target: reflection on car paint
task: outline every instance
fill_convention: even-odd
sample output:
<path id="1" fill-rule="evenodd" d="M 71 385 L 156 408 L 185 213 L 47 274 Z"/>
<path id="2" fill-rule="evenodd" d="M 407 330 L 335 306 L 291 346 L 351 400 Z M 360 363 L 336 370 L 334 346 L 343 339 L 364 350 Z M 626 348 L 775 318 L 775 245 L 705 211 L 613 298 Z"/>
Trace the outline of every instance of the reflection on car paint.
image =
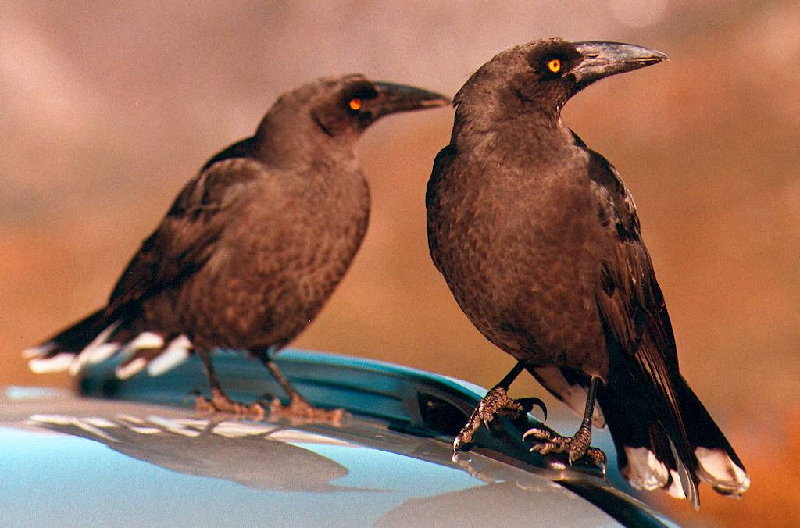
<path id="1" fill-rule="evenodd" d="M 546 507 L 554 501 L 567 504 L 572 526 L 596 526 L 598 512 L 594 507 L 555 483 L 509 466 L 497 465 L 478 455 L 453 459 L 448 445 L 375 428 L 375 424 L 357 421 L 349 427 L 331 429 L 340 439 L 308 429 L 321 426 L 309 424 L 306 429 L 265 422 L 205 419 L 193 417 L 167 417 L 151 414 L 139 417 L 121 413 L 112 417 L 33 414 L 29 423 L 54 431 L 98 442 L 130 458 L 186 475 L 212 477 L 263 490 L 294 492 L 358 493 L 361 497 L 378 493 L 382 507 L 371 513 L 364 509 L 365 520 L 373 516 L 377 526 L 401 526 L 418 514 L 433 519 L 453 506 L 469 511 L 472 518 L 476 515 L 475 504 L 486 504 L 476 513 L 488 519 L 501 517 L 503 503 L 521 501 L 527 506 L 514 515 L 531 515 L 557 523 L 564 518 L 564 510 Z M 368 446 L 345 439 L 350 435 L 367 440 Z M 586 523 L 580 522 L 581 514 L 585 515 Z"/>

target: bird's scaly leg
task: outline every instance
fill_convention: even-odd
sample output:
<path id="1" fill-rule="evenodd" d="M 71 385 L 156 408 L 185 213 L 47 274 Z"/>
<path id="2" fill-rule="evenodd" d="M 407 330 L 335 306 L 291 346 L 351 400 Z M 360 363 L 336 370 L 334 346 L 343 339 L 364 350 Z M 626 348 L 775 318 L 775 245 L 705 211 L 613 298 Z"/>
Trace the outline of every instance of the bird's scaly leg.
<path id="1" fill-rule="evenodd" d="M 347 413 L 343 408 L 329 409 L 319 408 L 313 406 L 297 392 L 271 358 L 270 350 L 257 355 L 257 356 L 289 397 L 289 404 L 284 406 L 278 398 L 273 398 L 269 406 L 270 417 L 286 417 L 290 419 L 296 419 L 314 421 L 324 421 L 340 426 Z"/>
<path id="2" fill-rule="evenodd" d="M 534 405 L 541 407 L 546 415 L 547 411 L 543 402 L 537 398 L 529 398 L 518 400 L 511 399 L 508 395 L 508 389 L 525 367 L 524 362 L 518 362 L 507 375 L 484 396 L 472 413 L 469 419 L 455 438 L 453 444 L 454 451 L 467 449 L 472 440 L 475 433 L 482 424 L 486 426 L 498 416 L 518 416 L 531 410 Z"/>
<path id="3" fill-rule="evenodd" d="M 210 355 L 208 352 L 198 352 L 202 360 L 205 372 L 210 386 L 211 394 L 211 398 L 206 398 L 201 395 L 197 395 L 195 402 L 195 409 L 199 412 L 223 412 L 260 419 L 264 418 L 266 412 L 263 406 L 257 403 L 246 405 L 238 402 L 232 401 L 222 389 L 211 362 Z"/>
<path id="4" fill-rule="evenodd" d="M 591 447 L 591 423 L 596 397 L 596 391 L 599 381 L 599 377 L 592 377 L 589 390 L 583 419 L 576 433 L 571 437 L 565 437 L 544 428 L 533 428 L 524 433 L 523 438 L 533 437 L 535 441 L 530 450 L 544 455 L 551 453 L 567 453 L 570 466 L 586 455 L 597 467 L 605 467 L 606 457 L 602 450 Z"/>

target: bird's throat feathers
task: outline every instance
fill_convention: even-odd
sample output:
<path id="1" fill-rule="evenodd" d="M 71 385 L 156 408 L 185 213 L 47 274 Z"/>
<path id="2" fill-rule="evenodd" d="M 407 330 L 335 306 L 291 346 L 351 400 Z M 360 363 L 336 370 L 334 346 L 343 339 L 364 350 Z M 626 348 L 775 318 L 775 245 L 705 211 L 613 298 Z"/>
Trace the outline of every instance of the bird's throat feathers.
<path id="1" fill-rule="evenodd" d="M 563 140 L 566 136 L 572 144 L 572 135 L 561 119 L 560 108 L 545 110 L 532 103 L 519 98 L 516 94 L 495 92 L 488 95 L 483 99 L 487 104 L 478 104 L 462 103 L 457 106 L 452 134 L 451 143 L 461 151 L 474 151 L 483 148 L 504 148 L 508 145 L 537 145 L 537 152 L 549 152 L 551 144 L 554 148 L 563 146 Z"/>
<path id="2" fill-rule="evenodd" d="M 356 155 L 356 144 L 358 137 L 354 135 L 339 135 L 334 137 L 327 134 L 319 124 L 307 116 L 298 116 L 290 121 L 294 122 L 288 127 L 286 116 L 277 116 L 270 112 L 264 117 L 256 133 L 258 148 L 258 158 L 277 168 L 292 168 L 321 163 L 340 163 L 357 166 Z M 331 142 L 336 143 L 335 149 L 330 146 Z"/>
<path id="3" fill-rule="evenodd" d="M 479 139 L 481 134 L 489 134 L 497 136 L 511 135 L 516 136 L 530 134 L 536 129 L 538 137 L 550 134 L 561 137 L 567 130 L 561 120 L 561 109 L 567 100 L 566 96 L 559 100 L 557 104 L 544 105 L 538 98 L 533 98 L 526 92 L 506 86 L 496 90 L 486 90 L 478 89 L 465 92 L 463 88 L 456 97 L 455 102 L 456 109 L 452 139 L 453 143 L 462 143 L 466 138 Z"/>

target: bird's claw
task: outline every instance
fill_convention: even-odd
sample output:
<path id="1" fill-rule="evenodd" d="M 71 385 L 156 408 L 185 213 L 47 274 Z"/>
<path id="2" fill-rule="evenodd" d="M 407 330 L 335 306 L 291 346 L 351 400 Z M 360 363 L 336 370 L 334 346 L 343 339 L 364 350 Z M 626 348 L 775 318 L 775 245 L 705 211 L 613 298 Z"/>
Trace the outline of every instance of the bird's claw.
<path id="1" fill-rule="evenodd" d="M 350 415 L 343 408 L 329 409 L 319 408 L 311 405 L 305 400 L 299 397 L 293 397 L 288 405 L 284 405 L 278 398 L 273 398 L 269 405 L 270 418 L 285 417 L 292 421 L 311 422 L 326 422 L 336 426 L 342 425 L 343 421 Z"/>
<path id="2" fill-rule="evenodd" d="M 591 436 L 591 430 L 580 428 L 573 437 L 565 437 L 548 429 L 540 428 L 533 428 L 523 433 L 523 440 L 532 437 L 534 441 L 529 450 L 533 452 L 537 452 L 543 456 L 552 453 L 558 454 L 566 453 L 571 466 L 584 457 L 588 459 L 594 466 L 604 468 L 606 464 L 606 455 L 602 450 L 590 446 Z"/>
<path id="3" fill-rule="evenodd" d="M 266 414 L 264 407 L 258 403 L 253 403 L 248 405 L 231 400 L 225 393 L 218 389 L 211 389 L 211 398 L 207 398 L 198 393 L 195 397 L 195 411 L 205 413 L 214 413 L 218 412 L 227 413 L 259 420 L 264 418 Z"/>
<path id="4" fill-rule="evenodd" d="M 531 413 L 534 407 L 538 407 L 542 412 L 544 416 L 544 421 L 546 421 L 548 416 L 548 411 L 544 401 L 538 398 L 533 397 L 531 398 L 521 398 L 516 400 L 522 407 L 525 413 Z"/>
<path id="5" fill-rule="evenodd" d="M 471 443 L 474 435 L 481 425 L 488 428 L 493 420 L 499 416 L 507 416 L 513 418 L 526 414 L 532 410 L 535 405 L 541 408 L 546 416 L 548 412 L 543 401 L 538 398 L 524 398 L 517 400 L 511 399 L 508 395 L 507 390 L 501 386 L 496 386 L 489 391 L 479 403 L 464 426 L 453 441 L 453 451 L 466 450 Z"/>

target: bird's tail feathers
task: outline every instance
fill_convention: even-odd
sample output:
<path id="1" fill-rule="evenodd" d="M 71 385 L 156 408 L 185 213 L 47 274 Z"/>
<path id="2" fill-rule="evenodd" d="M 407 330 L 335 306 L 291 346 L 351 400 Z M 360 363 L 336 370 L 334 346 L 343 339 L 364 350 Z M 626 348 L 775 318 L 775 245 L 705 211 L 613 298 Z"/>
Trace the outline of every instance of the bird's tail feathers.
<path id="1" fill-rule="evenodd" d="M 70 370 L 74 371 L 77 367 L 76 359 L 80 354 L 84 356 L 83 363 L 87 362 L 91 358 L 92 362 L 104 360 L 114 352 L 108 347 L 107 339 L 114 329 L 103 309 L 96 311 L 38 345 L 22 352 L 23 357 L 29 360 L 29 367 L 33 372 L 42 373 Z"/>
<path id="2" fill-rule="evenodd" d="M 631 396 L 637 393 L 633 383 L 627 386 L 611 385 L 602 386 L 598 393 L 598 401 L 601 406 L 616 447 L 619 467 L 622 474 L 634 488 L 650 491 L 661 488 L 675 498 L 688 499 L 696 508 L 699 503 L 697 485 L 699 480 L 695 471 L 697 463 L 684 441 L 679 446 L 671 440 L 667 427 L 658 420 L 648 398 Z"/>
<path id="3" fill-rule="evenodd" d="M 750 481 L 743 464 L 727 440 L 702 403 L 685 381 L 681 378 L 676 388 L 679 395 L 680 410 L 684 421 L 690 445 L 694 448 L 694 454 L 698 462 L 697 474 L 700 479 L 708 483 L 718 493 L 738 498 L 745 491 L 749 488 Z"/>
<path id="4" fill-rule="evenodd" d="M 126 357 L 116 370 L 116 374 L 120 379 L 125 379 L 146 368 L 151 375 L 160 375 L 181 363 L 190 355 L 191 343 L 183 334 L 166 341 L 161 333 L 150 331 L 134 333 L 122 327 L 120 320 L 110 317 L 105 310 L 100 309 L 42 343 L 23 352 L 23 357 L 28 359 L 29 368 L 36 373 L 45 373 L 68 371 L 73 375 L 78 373 L 87 365 L 101 362 L 116 354 Z"/>
<path id="5" fill-rule="evenodd" d="M 699 507 L 699 481 L 707 482 L 717 493 L 738 498 L 749 486 L 749 479 L 739 458 L 695 394 L 681 377 L 673 382 L 681 416 L 669 421 L 657 418 L 664 410 L 655 411 L 644 397 L 638 403 L 632 400 L 630 391 L 605 388 L 598 396 L 615 443 L 621 472 L 634 488 L 648 490 L 662 489 L 674 497 L 687 499 L 695 508 Z"/>
<path id="6" fill-rule="evenodd" d="M 192 345 L 188 338 L 182 334 L 168 341 L 163 338 L 160 334 L 152 332 L 143 332 L 125 346 L 121 353 L 128 357 L 116 368 L 116 376 L 121 379 L 126 379 L 146 368 L 149 375 L 158 376 L 179 365 L 190 356 Z"/>

